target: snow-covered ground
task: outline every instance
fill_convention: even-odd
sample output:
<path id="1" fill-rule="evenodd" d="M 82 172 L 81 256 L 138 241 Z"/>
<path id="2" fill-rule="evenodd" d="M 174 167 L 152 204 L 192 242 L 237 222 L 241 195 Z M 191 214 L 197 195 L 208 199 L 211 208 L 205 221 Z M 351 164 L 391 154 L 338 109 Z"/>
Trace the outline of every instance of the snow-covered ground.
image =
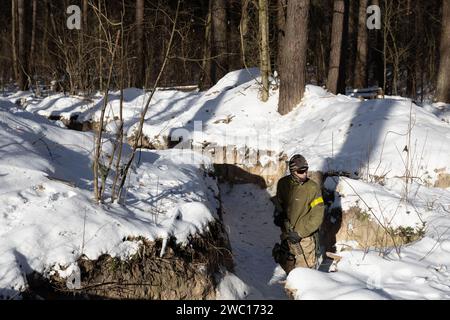
<path id="1" fill-rule="evenodd" d="M 140 242 L 126 240 L 130 237 L 143 236 L 150 240 L 175 237 L 178 243 L 186 243 L 189 236 L 203 231 L 211 221 L 218 218 L 216 212 L 219 205 L 217 198 L 218 188 L 215 180 L 208 176 L 200 166 L 210 166 L 209 160 L 193 153 L 171 150 L 155 152 L 143 151 L 139 156 L 139 163 L 133 169 L 127 185 L 126 206 L 115 204 L 96 205 L 92 200 L 91 156 L 93 143 L 92 133 L 83 133 L 61 128 L 41 117 L 17 109 L 15 105 L 5 100 L 0 100 L 0 297 L 6 298 L 17 297 L 26 285 L 25 274 L 35 271 L 46 274 L 57 271 L 62 276 L 68 276 L 77 269 L 75 262 L 82 254 L 93 260 L 106 252 L 115 257 L 126 258 L 136 252 Z"/>
<path id="2" fill-rule="evenodd" d="M 224 222 L 229 235 L 234 259 L 236 266 L 235 274 L 248 285 L 247 294 L 247 299 L 287 299 L 283 286 L 278 282 L 285 279 L 286 273 L 273 260 L 271 254 L 274 243 L 279 241 L 279 229 L 273 223 L 273 205 L 270 199 L 270 193 L 266 190 L 251 184 L 235 185 L 221 184 L 221 197 L 224 207 Z"/>
<path id="3" fill-rule="evenodd" d="M 336 273 L 325 273 L 313 270 L 296 269 L 287 276 L 287 287 L 297 292 L 295 297 L 301 299 L 351 299 L 355 298 L 394 299 L 432 299 L 449 298 L 450 238 L 450 187 L 438 183 L 441 178 L 450 173 L 450 125 L 448 121 L 448 105 L 437 104 L 420 107 L 407 98 L 387 96 L 383 99 L 364 101 L 341 95 L 333 95 L 318 87 L 308 85 L 301 105 L 283 117 L 277 113 L 278 90 L 271 90 L 270 100 L 264 104 L 258 100 L 259 84 L 251 77 L 258 74 L 256 69 L 231 72 L 207 92 L 157 91 L 151 105 L 143 131 L 150 140 L 160 140 L 177 129 L 196 144 L 213 143 L 220 145 L 247 146 L 254 149 L 271 150 L 288 154 L 301 153 L 309 160 L 311 170 L 345 172 L 349 177 L 328 178 L 325 187 L 339 195 L 339 205 L 346 209 L 357 206 L 387 227 L 401 227 L 421 228 L 425 222 L 425 234 L 423 239 L 389 253 L 372 250 L 365 252 L 358 249 L 339 253 L 343 256 Z M 235 274 L 248 285 L 241 284 L 232 274 L 225 282 L 234 286 L 225 290 L 224 297 L 283 298 L 279 285 L 268 285 L 284 275 L 271 260 L 270 250 L 279 233 L 270 223 L 271 208 L 262 209 L 267 200 L 266 191 L 255 191 L 250 187 L 236 186 L 230 191 L 224 190 L 225 222 L 230 226 L 230 237 L 237 265 Z M 102 103 L 101 96 L 95 97 L 91 103 L 60 96 L 51 96 L 42 101 L 30 100 L 26 110 L 45 115 L 64 113 L 65 118 L 76 112 L 84 120 L 97 120 Z M 147 95 L 136 89 L 127 89 L 125 96 L 125 122 L 129 135 L 133 132 Z M 35 174 L 27 173 L 32 181 L 42 179 L 39 172 L 55 171 L 48 161 L 40 158 L 48 152 L 35 133 L 32 146 L 37 159 L 32 162 L 18 160 L 17 168 L 42 165 Z M 107 113 L 111 121 L 118 115 L 118 94 L 113 92 Z M 70 176 L 81 185 L 91 178 L 74 175 Z M 91 136 L 73 133 L 77 142 Z M 112 121 L 108 129 L 113 132 L 116 126 Z M 23 189 L 18 183 L 17 192 Z"/>
<path id="4" fill-rule="evenodd" d="M 442 121 L 448 123 L 450 123 L 450 104 L 440 103 L 431 103 L 433 104 L 428 104 L 424 105 L 424 108 L 428 111 L 436 115 Z"/>
<path id="5" fill-rule="evenodd" d="M 340 253 L 344 259 L 338 264 L 338 271 L 334 273 L 324 273 L 313 270 L 297 268 L 288 275 L 287 282 L 287 287 L 295 292 L 295 298 L 300 299 L 444 299 L 450 299 L 450 238 L 448 232 L 450 225 L 448 216 L 438 218 L 440 225 L 432 227 L 433 231 L 423 239 L 401 249 L 400 257 L 394 252 L 382 257 L 374 252 L 365 253 L 357 250 Z M 432 221 L 433 225 L 438 221 Z"/>

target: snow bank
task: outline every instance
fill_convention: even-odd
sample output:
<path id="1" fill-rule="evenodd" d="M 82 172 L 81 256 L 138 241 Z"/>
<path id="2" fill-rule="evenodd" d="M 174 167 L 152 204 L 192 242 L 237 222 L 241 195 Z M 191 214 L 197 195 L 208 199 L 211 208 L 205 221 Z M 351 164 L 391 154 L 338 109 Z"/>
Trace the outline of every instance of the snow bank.
<path id="1" fill-rule="evenodd" d="M 71 117 L 82 113 L 88 110 L 92 107 L 92 103 L 80 97 L 72 96 L 66 96 L 62 94 L 57 94 L 45 98 L 41 101 L 37 103 L 33 103 L 27 106 L 26 105 L 26 110 L 46 117 L 59 116 L 65 119 L 70 120 Z"/>
<path id="2" fill-rule="evenodd" d="M 442 121 L 448 123 L 450 123 L 450 104 L 446 104 L 441 102 L 437 103 L 429 104 L 424 105 L 424 109 L 432 113 L 438 117 Z"/>
<path id="3" fill-rule="evenodd" d="M 445 299 L 450 299 L 450 283 L 449 278 L 450 274 L 448 267 L 450 263 L 449 246 L 450 242 L 448 234 L 437 241 L 429 237 L 401 249 L 400 258 L 394 250 L 383 257 L 376 252 L 365 253 L 360 251 L 341 252 L 342 259 L 338 266 L 338 271 L 334 273 L 329 273 L 301 268 L 294 269 L 287 278 L 286 287 L 293 292 L 296 299 L 413 299 L 417 300 L 430 299 L 436 300 Z M 449 223 L 447 218 L 447 228 Z"/>
<path id="4" fill-rule="evenodd" d="M 416 182 L 408 183 L 408 188 L 405 188 L 406 185 L 404 179 L 388 179 L 384 185 L 341 177 L 328 178 L 325 182 L 325 188 L 331 191 L 335 191 L 338 198 L 333 205 L 335 207 L 340 207 L 345 211 L 353 207 L 358 207 L 363 211 L 373 216 L 376 221 L 386 227 L 390 227 L 395 228 L 401 226 L 419 228 L 423 226 L 423 222 L 428 220 L 433 214 L 440 213 L 445 213 L 446 208 L 450 205 L 450 192 L 436 188 L 428 188 Z"/>
<path id="5" fill-rule="evenodd" d="M 138 245 L 125 238 L 142 236 L 150 240 L 176 238 L 177 243 L 186 244 L 189 236 L 204 231 L 209 222 L 218 218 L 216 212 L 218 206 L 216 181 L 209 177 L 201 167 L 209 166 L 208 160 L 192 153 L 173 150 L 154 152 L 143 151 L 139 157 L 139 163 L 132 171 L 127 186 L 127 206 L 105 204 L 96 206 L 92 200 L 91 154 L 93 137 L 91 133 L 76 132 L 57 127 L 47 120 L 19 110 L 9 102 L 1 100 L 0 107 L 0 175 L 2 182 L 0 189 L 0 257 L 0 293 L 3 297 L 15 295 L 25 287 L 26 281 L 24 275 L 33 271 L 44 273 L 54 270 L 64 270 L 71 265 L 82 255 L 95 259 L 105 253 L 119 257 L 127 257 L 135 253 Z"/>
<path id="6" fill-rule="evenodd" d="M 277 113 L 278 90 L 271 90 L 269 100 L 264 104 L 258 98 L 260 89 L 258 69 L 245 69 L 229 73 L 207 92 L 184 92 L 172 90 L 156 91 L 149 108 L 143 130 L 149 140 L 163 142 L 175 128 L 196 144 L 214 143 L 220 146 L 230 145 L 285 153 L 289 156 L 297 152 L 304 154 L 308 160 L 312 170 L 330 171 L 344 171 L 368 180 L 378 177 L 390 178 L 409 174 L 433 185 L 442 170 L 450 173 L 450 158 L 445 156 L 450 154 L 450 144 L 445 143 L 450 137 L 450 125 L 445 121 L 449 106 L 440 104 L 427 105 L 423 108 L 416 105 L 409 99 L 397 97 L 364 101 L 341 95 L 334 95 L 317 86 L 307 85 L 304 98 L 298 107 L 284 117 Z M 77 98 L 57 95 L 45 99 L 37 105 L 29 106 L 29 110 L 46 116 L 57 113 L 68 117 L 72 114 L 79 114 L 79 121 L 98 121 L 104 98 L 97 95 L 89 105 Z M 149 95 L 136 87 L 124 91 L 124 109 L 125 129 L 130 137 L 136 129 L 139 117 Z M 109 131 L 114 131 L 119 127 L 114 121 L 119 116 L 119 92 L 113 92 L 109 96 L 106 118 Z"/>
<path id="7" fill-rule="evenodd" d="M 233 274 L 227 272 L 222 279 L 220 279 L 219 285 L 217 289 L 217 293 L 216 294 L 217 300 L 239 300 L 244 298 L 249 294 L 250 288 L 240 279 Z"/>

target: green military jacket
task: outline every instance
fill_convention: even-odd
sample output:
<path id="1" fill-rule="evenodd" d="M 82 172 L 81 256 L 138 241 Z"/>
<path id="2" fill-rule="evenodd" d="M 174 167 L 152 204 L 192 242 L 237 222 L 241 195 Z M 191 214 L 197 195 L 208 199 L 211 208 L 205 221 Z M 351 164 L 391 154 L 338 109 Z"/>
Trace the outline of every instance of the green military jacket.
<path id="1" fill-rule="evenodd" d="M 293 179 L 294 178 L 290 175 L 280 179 L 277 186 L 277 193 L 275 199 L 275 203 L 277 210 L 283 212 L 286 218 L 289 222 L 291 228 L 295 231 L 303 238 L 311 236 L 315 232 L 316 232 L 322 223 L 324 215 L 324 206 L 321 191 L 317 183 L 309 179 L 305 182 L 301 183 Z"/>

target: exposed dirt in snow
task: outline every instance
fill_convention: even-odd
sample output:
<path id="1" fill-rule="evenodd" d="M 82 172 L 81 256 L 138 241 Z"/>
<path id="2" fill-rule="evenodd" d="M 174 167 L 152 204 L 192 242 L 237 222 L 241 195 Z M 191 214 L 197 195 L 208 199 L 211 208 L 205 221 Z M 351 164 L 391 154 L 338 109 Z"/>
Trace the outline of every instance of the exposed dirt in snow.
<path id="1" fill-rule="evenodd" d="M 164 255 L 160 257 L 162 246 L 162 241 L 151 242 L 144 239 L 133 239 L 141 243 L 137 253 L 125 261 L 105 254 L 93 261 L 81 258 L 78 262 L 81 275 L 80 290 L 68 290 L 67 280 L 60 277 L 58 273 L 52 275 L 48 281 L 38 273 L 34 273 L 28 276 L 29 289 L 25 296 L 26 298 L 63 299 L 75 298 L 82 299 L 214 299 L 216 295 L 216 288 L 220 279 L 220 275 L 226 268 L 231 272 L 233 267 L 232 260 L 223 228 L 219 223 L 210 224 L 209 231 L 201 235 L 197 235 L 190 241 L 188 246 L 176 245 L 173 241 L 169 241 Z"/>
<path id="2" fill-rule="evenodd" d="M 450 187 L 450 174 L 446 173 L 439 173 L 436 181 L 434 185 L 434 187 L 441 188 L 445 189 Z"/>
<path id="3" fill-rule="evenodd" d="M 337 246 L 340 250 L 363 249 L 367 250 L 370 248 L 375 248 L 381 251 L 389 248 L 401 246 L 419 239 L 423 236 L 423 231 L 410 228 L 399 228 L 395 229 L 383 226 L 372 219 L 370 214 L 357 207 L 353 207 L 343 211 L 339 208 L 334 208 L 327 214 L 321 227 L 322 243 L 327 251 L 334 252 Z"/>

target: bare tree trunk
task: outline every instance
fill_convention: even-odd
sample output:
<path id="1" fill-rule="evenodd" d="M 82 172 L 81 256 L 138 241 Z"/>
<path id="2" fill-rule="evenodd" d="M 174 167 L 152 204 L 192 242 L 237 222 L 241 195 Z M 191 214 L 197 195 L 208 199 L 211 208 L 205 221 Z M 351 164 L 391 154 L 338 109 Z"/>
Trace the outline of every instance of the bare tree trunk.
<path id="1" fill-rule="evenodd" d="M 43 28 L 42 43 L 40 51 L 40 58 L 42 59 L 42 63 L 46 63 L 49 56 L 50 56 L 49 51 L 49 15 L 48 4 L 48 0 L 44 0 L 43 7 L 42 6 L 43 14 Z"/>
<path id="2" fill-rule="evenodd" d="M 441 37 L 440 50 L 440 61 L 437 81 L 436 100 L 442 102 L 450 103 L 450 39 L 450 0 L 443 0 L 442 15 Z"/>
<path id="3" fill-rule="evenodd" d="M 268 4 L 267 0 L 259 0 L 259 23 L 260 41 L 259 45 L 260 49 L 260 65 L 262 81 L 262 86 L 261 99 L 264 103 L 269 99 L 269 86 L 270 64 L 269 39 L 268 20 Z"/>
<path id="4" fill-rule="evenodd" d="M 383 34 L 381 29 L 379 30 L 374 30 L 376 33 L 375 48 L 375 76 L 377 83 L 378 87 L 383 87 L 384 74 L 383 49 Z M 377 6 L 380 7 L 380 1 L 378 0 L 372 0 L 372 4 Z"/>
<path id="5" fill-rule="evenodd" d="M 410 46 L 409 50 L 407 50 L 406 55 L 406 90 L 405 95 L 415 100 L 417 91 L 416 86 L 416 79 L 415 64 L 416 52 L 420 49 L 417 47 L 418 37 L 415 26 L 417 19 L 418 12 L 414 15 L 411 9 L 411 5 L 410 0 L 408 0 L 407 5 L 405 22 L 402 24 L 406 30 L 403 32 L 407 35 L 406 37 L 408 42 Z"/>
<path id="6" fill-rule="evenodd" d="M 388 26 L 388 16 L 389 12 L 388 8 L 388 4 L 387 0 L 384 0 L 384 8 L 385 10 L 383 14 L 384 18 L 383 31 L 383 91 L 386 95 L 387 91 L 387 46 Z"/>
<path id="7" fill-rule="evenodd" d="M 345 9 L 344 4 L 344 0 L 334 0 L 333 13 L 332 31 L 331 38 L 331 48 L 327 81 L 327 87 L 329 91 L 336 94 L 338 91 L 338 86 L 340 65 L 341 57 L 342 37 L 343 33 L 344 11 Z"/>
<path id="8" fill-rule="evenodd" d="M 18 0 L 17 6 L 18 12 L 18 23 L 19 27 L 18 42 L 19 69 L 18 76 L 19 74 L 18 80 L 20 89 L 25 91 L 28 87 L 28 83 L 27 79 L 28 73 L 28 61 L 26 51 L 26 35 L 25 31 L 26 27 L 25 6 L 24 0 Z"/>
<path id="9" fill-rule="evenodd" d="M 325 55 L 324 41 L 320 40 L 323 39 L 323 34 L 322 30 L 319 30 L 318 40 L 315 41 L 315 54 L 317 55 L 316 60 L 316 69 L 315 73 L 316 77 L 317 85 L 321 85 L 325 82 L 324 79 L 326 79 L 327 68 L 326 66 L 325 59 L 326 53 Z"/>
<path id="10" fill-rule="evenodd" d="M 162 65 L 164 61 L 165 57 L 165 54 L 168 41 L 166 36 L 165 33 L 161 33 L 161 39 L 160 37 L 161 43 L 161 50 L 159 50 L 159 65 Z M 169 21 L 168 17 L 165 15 L 163 15 L 162 18 L 162 25 L 164 26 L 168 25 Z M 162 75 L 162 77 L 160 81 L 162 83 L 164 83 L 168 77 L 167 76 L 168 71 L 166 73 Z"/>
<path id="11" fill-rule="evenodd" d="M 13 69 L 14 77 L 16 81 L 18 81 L 19 75 L 18 57 L 17 46 L 17 37 L 16 39 L 17 33 L 17 0 L 12 0 L 11 12 L 12 18 L 12 51 Z"/>
<path id="12" fill-rule="evenodd" d="M 89 5 L 88 0 L 83 0 L 83 13 L 82 11 L 83 18 L 82 33 L 80 36 L 81 41 L 80 42 L 80 46 L 81 50 L 85 51 L 87 49 L 88 35 L 88 15 Z M 90 80 L 89 67 L 88 65 L 83 63 L 83 61 L 80 61 L 82 65 L 83 73 L 80 77 L 82 82 L 80 87 L 81 87 L 86 95 L 88 93 Z M 80 55 L 80 60 L 81 60 L 81 56 Z"/>
<path id="13" fill-rule="evenodd" d="M 241 52 L 240 31 L 240 16 L 237 12 L 241 13 L 242 11 L 241 1 L 227 1 L 228 7 L 228 12 L 232 12 L 229 14 L 228 25 L 227 43 L 228 45 L 228 70 L 237 70 L 243 67 Z"/>
<path id="14" fill-rule="evenodd" d="M 423 24 L 424 18 L 424 13 L 421 7 L 421 2 L 416 0 L 415 21 L 415 47 L 416 45 L 415 56 L 414 67 L 416 87 L 416 97 L 417 95 L 417 91 L 421 92 L 420 93 L 420 101 L 423 102 L 423 94 L 424 96 L 423 87 L 423 77 L 424 69 L 423 48 L 425 48 L 424 41 L 424 28 Z"/>
<path id="15" fill-rule="evenodd" d="M 209 3 L 205 26 L 205 31 L 204 44 L 203 53 L 202 70 L 202 74 L 199 80 L 199 86 L 200 90 L 204 90 L 209 88 L 212 86 L 211 73 L 211 40 L 212 24 L 211 20 L 212 10 L 212 1 L 215 0 L 210 0 Z"/>
<path id="16" fill-rule="evenodd" d="M 103 54 L 102 50 L 103 46 L 102 39 L 102 23 L 100 18 L 99 20 L 99 24 L 98 29 L 99 27 L 98 33 L 99 31 L 98 37 L 99 47 L 98 51 L 99 55 L 99 65 L 98 69 L 99 77 L 99 90 L 102 91 L 103 87 L 103 72 L 102 68 L 103 64 Z M 98 0 L 98 6 L 99 16 L 101 16 L 102 12 L 102 4 L 101 0 Z"/>
<path id="17" fill-rule="evenodd" d="M 226 0 L 212 0 L 212 40 L 213 38 L 212 54 L 214 58 L 214 62 L 212 66 L 212 82 L 215 83 L 221 78 L 228 72 L 227 44 L 227 23 Z"/>
<path id="18" fill-rule="evenodd" d="M 242 0 L 241 11 L 241 19 L 239 28 L 240 28 L 241 51 L 241 60 L 244 67 L 247 68 L 246 57 L 246 37 L 248 33 L 248 22 L 249 24 L 248 6 L 251 0 Z"/>
<path id="19" fill-rule="evenodd" d="M 355 76 L 354 87 L 358 88 L 362 88 L 367 87 L 367 51 L 368 53 L 367 45 L 368 45 L 367 41 L 366 12 L 368 0 L 359 0 L 359 15 L 358 26 L 357 47 L 357 51 L 355 67 Z"/>
<path id="20" fill-rule="evenodd" d="M 117 131 L 116 137 L 117 153 L 115 165 L 115 175 L 113 180 L 113 184 L 111 188 L 111 202 L 114 203 L 116 198 L 116 188 L 118 180 L 120 176 L 120 167 L 122 155 L 124 138 L 124 127 L 123 112 L 124 92 L 125 70 L 125 57 L 124 52 L 125 48 L 124 35 L 124 21 L 125 7 L 124 0 L 122 0 L 122 5 L 121 28 L 121 41 L 120 64 L 120 91 L 119 114 L 119 127 Z"/>
<path id="21" fill-rule="evenodd" d="M 37 11 L 37 0 L 33 0 L 32 3 L 32 22 L 31 43 L 29 60 L 31 65 L 30 66 L 31 73 L 33 74 L 35 70 L 35 57 L 36 37 L 36 31 Z"/>
<path id="22" fill-rule="evenodd" d="M 287 4 L 287 0 L 277 0 L 277 16 L 276 20 L 277 28 L 277 46 L 278 46 L 277 50 L 276 67 L 278 72 L 281 64 L 281 59 L 282 53 L 283 43 L 285 36 L 286 14 Z"/>
<path id="23" fill-rule="evenodd" d="M 280 71 L 280 90 L 279 97 L 278 112 L 283 115 L 291 111 L 301 100 L 303 96 L 305 85 L 305 72 L 307 53 L 308 24 L 309 14 L 310 0 L 297 0 L 295 1 L 288 1 L 285 34 L 285 38 L 282 49 Z"/>
<path id="24" fill-rule="evenodd" d="M 356 52 L 356 38 L 357 22 L 358 14 L 356 5 L 357 3 L 353 1 L 346 0 L 345 4 L 347 7 L 346 21 L 345 19 L 346 27 L 346 35 L 345 33 L 346 41 L 346 53 L 343 57 L 345 60 L 345 73 L 346 77 L 345 81 L 345 85 L 349 87 L 353 87 L 354 83 L 355 76 L 354 72 L 355 68 Z"/>
<path id="25" fill-rule="evenodd" d="M 135 87 L 144 87 L 145 83 L 145 76 L 146 72 L 145 61 L 144 48 L 145 44 L 144 29 L 144 0 L 136 0 L 136 10 L 135 14 L 136 20 L 136 37 L 137 45 L 136 43 L 137 50 L 136 55 L 137 53 L 136 66 L 136 78 Z"/>

